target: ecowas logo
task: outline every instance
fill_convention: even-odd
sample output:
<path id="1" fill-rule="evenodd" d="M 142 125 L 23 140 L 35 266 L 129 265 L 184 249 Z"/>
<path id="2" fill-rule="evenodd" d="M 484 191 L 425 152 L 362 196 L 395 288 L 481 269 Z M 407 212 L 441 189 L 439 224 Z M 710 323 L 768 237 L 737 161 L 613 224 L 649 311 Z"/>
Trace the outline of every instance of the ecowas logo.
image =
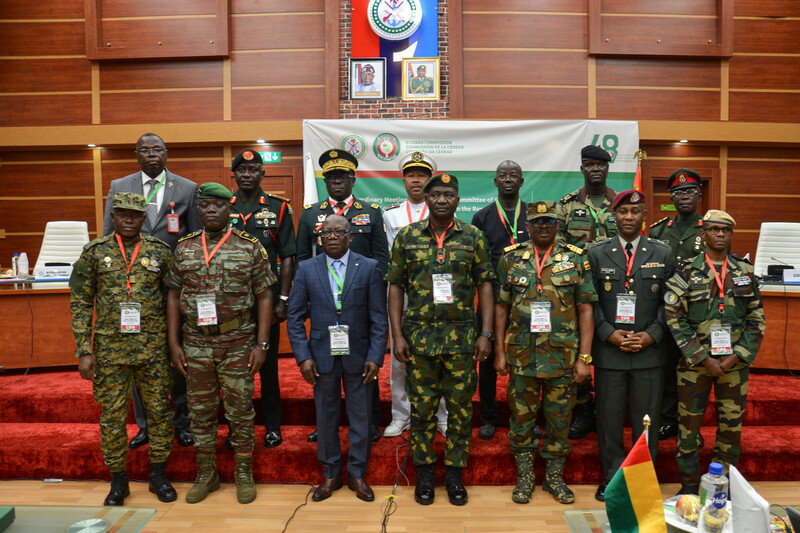
<path id="1" fill-rule="evenodd" d="M 340 142 L 340 148 L 345 150 L 358 159 L 362 158 L 367 148 L 367 143 L 363 137 L 354 133 L 343 136 Z"/>
<path id="2" fill-rule="evenodd" d="M 420 25 L 423 13 L 421 5 L 417 0 L 370 0 L 367 10 L 367 14 L 370 26 L 375 33 L 383 39 L 392 40 L 402 40 L 412 35 Z"/>
<path id="3" fill-rule="evenodd" d="M 382 161 L 390 161 L 396 158 L 400 151 L 400 141 L 396 136 L 390 133 L 382 133 L 376 137 L 373 143 L 373 151 L 376 157 Z"/>

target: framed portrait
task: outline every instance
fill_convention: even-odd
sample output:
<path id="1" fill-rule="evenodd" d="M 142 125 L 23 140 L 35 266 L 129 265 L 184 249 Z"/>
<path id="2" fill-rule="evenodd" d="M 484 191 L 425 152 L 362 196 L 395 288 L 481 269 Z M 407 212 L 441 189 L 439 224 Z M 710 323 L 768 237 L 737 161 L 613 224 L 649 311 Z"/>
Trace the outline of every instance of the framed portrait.
<path id="1" fill-rule="evenodd" d="M 440 59 L 437 57 L 426 58 L 407 58 L 403 59 L 402 67 L 403 71 L 402 98 L 405 100 L 436 100 L 440 99 Z"/>
<path id="2" fill-rule="evenodd" d="M 349 95 L 350 99 L 357 99 L 372 100 L 385 99 L 386 95 L 386 58 L 351 58 L 349 63 L 350 91 Z"/>

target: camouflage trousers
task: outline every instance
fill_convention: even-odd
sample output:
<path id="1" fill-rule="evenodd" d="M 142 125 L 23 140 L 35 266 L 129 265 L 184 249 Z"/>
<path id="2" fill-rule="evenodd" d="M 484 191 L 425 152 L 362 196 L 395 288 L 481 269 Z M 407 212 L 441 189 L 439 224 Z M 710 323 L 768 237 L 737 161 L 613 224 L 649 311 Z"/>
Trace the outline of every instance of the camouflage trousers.
<path id="1" fill-rule="evenodd" d="M 572 379 L 572 374 L 568 373 L 560 377 L 542 378 L 520 375 L 511 371 L 507 389 L 507 399 L 511 412 L 509 438 L 511 451 L 515 453 L 529 452 L 538 448 L 538 440 L 532 436 L 540 406 L 545 416 L 545 429 L 543 445 L 540 454 L 545 460 L 568 455 L 571 450 L 568 438 L 571 416 L 575 403 L 575 384 Z"/>
<path id="2" fill-rule="evenodd" d="M 713 460 L 728 466 L 737 464 L 741 451 L 741 430 L 748 389 L 749 366 L 740 361 L 721 377 L 714 377 L 701 365 L 689 368 L 679 367 L 677 371 L 679 429 L 677 447 L 677 464 L 680 483 L 685 486 L 699 484 L 701 475 L 697 438 L 708 402 L 710 390 L 713 386 L 716 400 L 717 429 Z"/>
<path id="3" fill-rule="evenodd" d="M 187 400 L 191 421 L 191 430 L 197 453 L 211 454 L 216 452 L 216 440 L 218 432 L 220 393 L 231 432 L 231 443 L 236 454 L 253 454 L 255 436 L 254 425 L 255 412 L 252 401 L 254 390 L 254 381 L 247 366 L 254 339 L 250 338 L 243 342 L 239 340 L 229 344 L 216 342 L 212 345 L 197 346 L 195 342 L 185 344 L 184 349 L 188 364 L 187 377 Z"/>
<path id="4" fill-rule="evenodd" d="M 436 412 L 441 398 L 444 397 L 448 415 L 448 423 L 444 461 L 445 465 L 463 468 L 467 466 L 473 413 L 472 398 L 476 390 L 477 382 L 476 364 L 471 353 L 428 355 L 414 354 L 407 365 L 406 382 L 406 391 L 411 407 L 411 418 L 410 423 L 412 456 L 415 465 L 434 464 L 436 459 L 433 443 L 437 428 Z"/>
<path id="5" fill-rule="evenodd" d="M 104 462 L 111 472 L 125 471 L 128 447 L 126 426 L 129 412 L 129 398 L 133 385 L 138 389 L 146 415 L 150 442 L 149 456 L 151 463 L 166 462 L 171 450 L 172 438 L 172 413 L 169 407 L 169 396 L 172 384 L 166 352 L 165 335 L 145 336 L 141 339 L 143 347 L 161 346 L 160 357 L 129 364 L 114 364 L 107 355 L 119 349 L 119 341 L 97 335 L 94 341 L 94 350 L 97 355 L 96 374 L 93 384 L 94 397 L 101 408 L 100 425 L 101 449 L 104 456 Z"/>

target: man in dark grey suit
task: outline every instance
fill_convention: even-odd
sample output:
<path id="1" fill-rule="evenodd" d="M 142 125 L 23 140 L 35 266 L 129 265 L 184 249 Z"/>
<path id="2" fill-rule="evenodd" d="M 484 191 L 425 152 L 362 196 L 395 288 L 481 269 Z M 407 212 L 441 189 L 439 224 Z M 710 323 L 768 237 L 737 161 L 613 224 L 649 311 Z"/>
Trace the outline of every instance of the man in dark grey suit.
<path id="1" fill-rule="evenodd" d="M 328 215 L 319 231 L 324 253 L 298 264 L 288 305 L 288 332 L 294 354 L 304 379 L 313 386 L 318 430 L 317 458 L 323 464 L 325 480 L 315 489 L 312 499 L 319 502 L 326 499 L 342 486 L 339 428 L 342 384 L 344 388 L 349 427 L 348 486 L 360 500 L 374 501 L 374 493 L 365 480 L 371 445 L 370 432 L 370 419 L 372 396 L 379 368 L 383 363 L 388 334 L 386 295 L 378 262 L 349 250 L 352 233 L 349 220 L 339 215 Z M 305 319 L 310 318 L 310 334 L 306 334 Z"/>
<path id="2" fill-rule="evenodd" d="M 144 195 L 147 201 L 147 213 L 141 232 L 158 238 L 167 243 L 174 250 L 180 238 L 202 227 L 197 210 L 197 184 L 166 170 L 167 149 L 163 140 L 155 133 L 146 133 L 137 140 L 135 154 L 142 171 L 112 181 L 106 204 L 103 236 L 115 232 L 111 217 L 112 199 L 116 193 L 131 192 Z M 186 379 L 173 369 L 172 373 L 174 382 L 172 393 L 174 412 L 173 422 L 178 443 L 183 446 L 193 445 L 193 441 L 188 428 L 189 420 L 186 402 Z M 134 387 L 132 394 L 136 421 L 140 430 L 130 443 L 130 448 L 136 448 L 149 442 L 145 414 L 137 391 Z"/>
<path id="3" fill-rule="evenodd" d="M 604 502 L 606 486 L 624 460 L 623 427 L 627 403 L 634 443 L 644 430 L 643 418 L 646 413 L 656 420 L 660 414 L 666 354 L 663 341 L 666 331 L 663 296 L 665 281 L 673 275 L 674 265 L 670 248 L 661 242 L 641 235 L 646 212 L 644 195 L 640 191 L 629 190 L 616 194 L 611 207 L 619 235 L 591 246 L 588 250 L 588 259 L 599 300 L 595 305 L 595 333 L 592 352 L 595 369 L 597 425 L 600 458 L 604 479 L 594 497 Z M 649 429 L 650 452 L 654 461 L 657 451 L 659 426 L 656 422 Z"/>

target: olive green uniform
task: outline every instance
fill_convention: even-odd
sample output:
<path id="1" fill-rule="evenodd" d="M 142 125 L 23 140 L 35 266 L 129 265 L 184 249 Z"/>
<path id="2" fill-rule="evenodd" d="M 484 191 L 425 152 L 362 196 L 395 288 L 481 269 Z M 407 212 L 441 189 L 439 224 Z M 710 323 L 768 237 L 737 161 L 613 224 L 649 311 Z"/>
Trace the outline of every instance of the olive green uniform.
<path id="1" fill-rule="evenodd" d="M 556 242 L 567 244 L 572 244 L 581 248 L 586 248 L 589 244 L 615 236 L 618 232 L 611 210 L 611 204 L 617 192 L 607 187 L 605 199 L 599 208 L 595 208 L 588 196 L 585 187 L 583 187 L 564 196 L 556 205 L 556 214 L 560 222 Z"/>

